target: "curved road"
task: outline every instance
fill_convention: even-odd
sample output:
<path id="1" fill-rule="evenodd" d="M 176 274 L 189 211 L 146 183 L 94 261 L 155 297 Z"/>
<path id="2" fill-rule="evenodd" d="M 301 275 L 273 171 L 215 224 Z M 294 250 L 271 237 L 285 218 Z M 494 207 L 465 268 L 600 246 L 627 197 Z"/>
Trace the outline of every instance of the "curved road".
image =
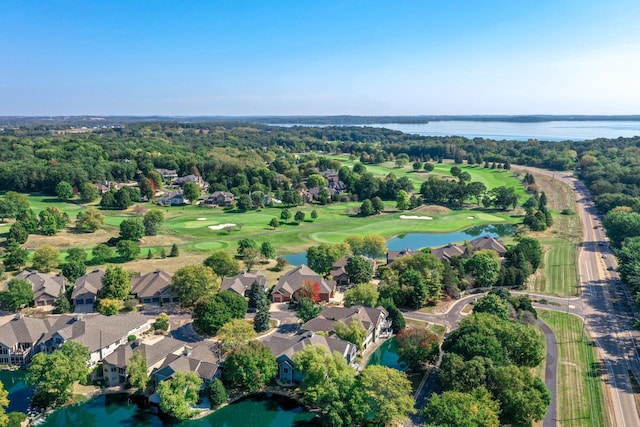
<path id="1" fill-rule="evenodd" d="M 551 396 L 551 401 L 543 421 L 543 427 L 555 427 L 557 418 L 556 378 L 558 355 L 556 338 L 552 330 L 542 321 L 538 320 L 537 324 L 542 330 L 545 336 L 546 345 L 545 382 Z M 485 294 L 474 294 L 462 298 L 447 307 L 446 311 L 438 314 L 429 314 L 416 311 L 402 313 L 406 318 L 421 321 L 443 325 L 449 331 L 457 328 L 458 324 L 464 315 L 462 311 L 465 306 L 483 296 Z M 565 312 L 580 316 L 581 310 L 571 303 L 577 299 L 571 299 L 519 292 L 513 292 L 513 294 L 524 294 L 534 300 L 545 299 L 553 305 L 534 303 L 534 307 Z M 429 387 L 425 388 L 421 386 L 417 392 L 416 401 L 417 408 L 422 408 L 426 403 L 428 397 L 424 393 Z"/>

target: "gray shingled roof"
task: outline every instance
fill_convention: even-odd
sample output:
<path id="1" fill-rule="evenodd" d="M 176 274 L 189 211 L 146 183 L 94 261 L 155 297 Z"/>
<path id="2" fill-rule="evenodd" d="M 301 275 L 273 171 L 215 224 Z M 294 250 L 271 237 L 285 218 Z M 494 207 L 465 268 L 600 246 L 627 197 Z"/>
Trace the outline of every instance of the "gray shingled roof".
<path id="1" fill-rule="evenodd" d="M 310 332 L 304 332 L 295 335 L 289 338 L 273 337 L 264 342 L 271 351 L 275 358 L 285 355 L 292 360 L 294 354 L 308 346 L 313 345 L 319 345 L 324 347 L 331 353 L 336 351 L 343 355 L 351 350 L 352 344 L 349 342 L 336 337 L 326 337 Z"/>
<path id="2" fill-rule="evenodd" d="M 78 299 L 84 299 L 93 296 L 95 297 L 103 287 L 102 281 L 105 271 L 101 269 L 96 269 L 91 272 L 79 277 L 75 282 L 71 298 L 73 300 Z"/>
<path id="3" fill-rule="evenodd" d="M 250 290 L 253 283 L 257 281 L 260 285 L 265 286 L 267 282 L 265 274 L 261 271 L 257 271 L 254 273 L 244 272 L 236 276 L 225 278 L 222 281 L 220 290 L 231 290 L 239 294 L 244 296 L 245 292 Z"/>
<path id="4" fill-rule="evenodd" d="M 328 332 L 333 331 L 334 322 L 341 320 L 348 325 L 356 318 L 360 319 L 365 329 L 368 331 L 375 329 L 381 319 L 381 313 L 386 318 L 388 314 L 383 307 L 374 308 L 361 306 L 355 306 L 351 307 L 328 307 L 322 310 L 316 318 L 310 320 L 303 325 L 300 329 L 317 332 L 321 331 Z"/>
<path id="5" fill-rule="evenodd" d="M 303 282 L 318 282 L 320 286 L 320 292 L 324 294 L 331 294 L 335 289 L 335 282 L 331 280 L 326 280 L 320 275 L 312 270 L 306 265 L 302 264 L 281 277 L 273 292 L 279 292 L 282 294 L 291 296 L 295 292 L 302 288 Z"/>
<path id="6" fill-rule="evenodd" d="M 15 277 L 17 278 L 26 280 L 31 283 L 34 294 L 34 300 L 38 299 L 43 295 L 51 297 L 56 300 L 59 296 L 66 283 L 66 279 L 60 275 L 55 275 L 33 271 L 24 270 Z"/>
<path id="7" fill-rule="evenodd" d="M 158 270 L 142 275 L 140 273 L 131 280 L 131 292 L 139 298 L 147 298 L 160 297 L 171 293 L 171 288 L 170 286 L 173 273 L 166 272 L 162 270 Z"/>
<path id="8" fill-rule="evenodd" d="M 474 248 L 478 250 L 487 249 L 493 250 L 497 252 L 501 255 L 504 255 L 507 251 L 505 247 L 501 242 L 494 238 L 488 235 L 486 235 L 477 238 L 469 242 Z"/>

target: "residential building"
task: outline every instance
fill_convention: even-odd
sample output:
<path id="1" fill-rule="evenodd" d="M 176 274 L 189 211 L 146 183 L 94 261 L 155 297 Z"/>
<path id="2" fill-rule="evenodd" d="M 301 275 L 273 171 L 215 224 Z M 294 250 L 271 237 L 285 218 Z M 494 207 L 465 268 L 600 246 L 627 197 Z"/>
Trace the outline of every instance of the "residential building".
<path id="1" fill-rule="evenodd" d="M 31 283 L 33 292 L 34 294 L 33 303 L 36 307 L 53 306 L 56 300 L 61 294 L 65 290 L 66 280 L 61 274 L 55 274 L 41 273 L 37 271 L 32 271 L 24 270 L 16 276 L 16 278 L 26 280 Z"/>
<path id="2" fill-rule="evenodd" d="M 435 256 L 444 261 L 450 262 L 454 258 L 463 256 L 467 251 L 467 246 L 455 244 L 456 243 L 450 243 L 445 246 L 431 250 L 431 254 Z"/>
<path id="3" fill-rule="evenodd" d="M 410 249 L 404 249 L 400 251 L 388 251 L 387 254 L 387 265 L 391 264 L 394 260 L 404 256 L 410 255 L 416 253 L 416 252 Z"/>
<path id="4" fill-rule="evenodd" d="M 191 182 L 196 184 L 202 189 L 206 189 L 207 185 L 200 176 L 194 175 L 189 175 L 177 178 L 173 180 L 171 184 L 174 186 L 182 188 L 185 184 Z"/>
<path id="5" fill-rule="evenodd" d="M 168 180 L 170 181 L 175 179 L 178 178 L 178 174 L 176 170 L 169 169 L 157 168 L 156 171 L 162 176 L 163 180 Z"/>
<path id="6" fill-rule="evenodd" d="M 327 280 L 303 264 L 290 271 L 280 278 L 272 293 L 272 300 L 274 303 L 283 302 L 289 302 L 304 287 L 308 287 L 310 291 L 314 294 L 313 298 L 318 302 L 328 302 L 330 298 L 334 296 L 336 284 L 333 280 Z"/>
<path id="7" fill-rule="evenodd" d="M 105 316 L 97 314 L 87 315 L 74 315 L 69 322 L 51 331 L 42 338 L 40 344 L 40 350 L 48 353 L 58 348 L 67 341 L 73 341 L 88 347 L 90 354 L 90 365 L 93 366 L 114 352 L 119 346 L 128 343 L 128 336 L 138 336 L 149 329 L 156 318 L 135 312 L 111 316 Z"/>
<path id="8" fill-rule="evenodd" d="M 476 250 L 491 250 L 495 251 L 502 257 L 507 253 L 507 249 L 505 247 L 500 241 L 488 235 L 485 235 L 470 241 L 469 244 Z"/>
<path id="9" fill-rule="evenodd" d="M 192 347 L 185 346 L 184 351 L 179 354 L 172 354 L 168 355 L 160 367 L 156 368 L 152 374 L 154 380 L 156 385 L 162 381 L 173 377 L 176 372 L 181 372 L 185 373 L 192 372 L 196 373 L 204 381 L 203 389 L 218 375 L 220 375 L 220 359 L 218 354 L 217 345 L 210 342 L 202 342 Z"/>
<path id="10" fill-rule="evenodd" d="M 203 204 L 205 206 L 211 206 L 209 207 L 218 206 L 232 206 L 235 201 L 235 197 L 232 193 L 224 191 L 214 191 L 213 193 L 204 199 Z"/>
<path id="11" fill-rule="evenodd" d="M 178 303 L 178 297 L 171 291 L 171 281 L 173 274 L 162 270 L 156 270 L 146 274 L 139 273 L 131 279 L 131 292 L 141 303 L 150 304 L 157 304 Z"/>
<path id="12" fill-rule="evenodd" d="M 288 338 L 272 336 L 264 342 L 272 352 L 278 364 L 278 373 L 277 377 L 281 382 L 286 384 L 299 383 L 302 381 L 302 373 L 297 370 L 293 362 L 293 358 L 296 353 L 311 345 L 319 345 L 327 349 L 330 354 L 337 352 L 341 355 L 349 365 L 354 364 L 357 351 L 357 347 L 353 344 L 334 336 L 328 337 L 322 336 L 308 331 L 305 331 Z"/>
<path id="13" fill-rule="evenodd" d="M 18 315 L 13 319 L 0 327 L 0 363 L 15 365 L 22 367 L 29 364 L 33 355 L 39 352 L 51 352 L 59 347 L 67 341 L 74 341 L 86 346 L 90 352 L 90 361 L 91 367 L 115 351 L 117 347 L 125 343 L 130 335 L 139 335 L 150 328 L 155 318 L 137 313 L 129 313 L 115 316 L 103 316 L 98 314 L 53 316 L 44 318 L 34 318 Z"/>
<path id="14" fill-rule="evenodd" d="M 67 316 L 40 318 L 25 317 L 19 313 L 11 320 L 0 327 L 0 364 L 7 365 L 14 365 L 20 367 L 28 366 L 34 354 L 40 351 L 38 345 L 41 341 L 43 337 L 51 331 L 64 326 L 73 316 Z"/>
<path id="15" fill-rule="evenodd" d="M 74 311 L 77 313 L 88 313 L 93 312 L 94 306 L 95 303 L 103 286 L 102 279 L 104 277 L 105 271 L 101 269 L 96 269 L 76 279 L 71 297 L 71 301 L 74 306 Z"/>
<path id="16" fill-rule="evenodd" d="M 118 349 L 103 360 L 103 377 L 107 386 L 111 387 L 126 383 L 127 377 L 127 367 L 132 356 L 137 352 L 142 352 L 146 361 L 148 377 L 156 369 L 160 367 L 170 355 L 181 355 L 185 350 L 186 343 L 172 338 L 165 337 L 151 343 L 141 343 L 137 341 L 130 342 L 117 348 Z"/>
<path id="17" fill-rule="evenodd" d="M 168 193 L 164 196 L 158 199 L 156 203 L 162 206 L 178 206 L 187 204 L 189 201 L 182 192 L 178 192 L 174 193 Z"/>
<path id="18" fill-rule="evenodd" d="M 254 273 L 246 272 L 246 271 L 236 276 L 230 277 L 222 279 L 220 290 L 230 290 L 248 298 L 252 285 L 256 282 L 267 292 L 267 280 L 265 274 L 261 271 L 257 271 Z"/>
<path id="19" fill-rule="evenodd" d="M 351 307 L 328 307 L 322 310 L 318 316 L 302 325 L 301 329 L 307 331 L 328 333 L 330 336 L 335 334 L 335 322 L 341 321 L 348 325 L 355 319 L 359 319 L 367 332 L 367 335 L 361 344 L 360 348 L 365 349 L 371 344 L 388 335 L 390 331 L 391 322 L 388 318 L 388 312 L 382 307 L 373 308 L 362 306 L 353 306 Z"/>

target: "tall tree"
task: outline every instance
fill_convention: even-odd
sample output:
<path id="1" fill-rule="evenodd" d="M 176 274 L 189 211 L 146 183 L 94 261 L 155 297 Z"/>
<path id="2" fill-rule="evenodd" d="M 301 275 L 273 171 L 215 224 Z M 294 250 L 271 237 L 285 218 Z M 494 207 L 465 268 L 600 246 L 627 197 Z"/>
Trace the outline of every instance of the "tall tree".
<path id="1" fill-rule="evenodd" d="M 223 380 L 228 386 L 244 389 L 251 392 L 262 389 L 274 379 L 278 370 L 278 366 L 274 357 L 270 350 L 263 342 L 253 340 L 246 343 L 238 347 L 230 353 L 225 362 L 225 368 L 223 372 Z"/>
<path id="2" fill-rule="evenodd" d="M 12 278 L 8 283 L 5 291 L 0 292 L 0 305 L 4 311 L 5 310 L 13 312 L 22 307 L 28 306 L 33 301 L 34 295 L 31 283 L 24 279 Z"/>
<path id="3" fill-rule="evenodd" d="M 65 181 L 60 181 L 56 186 L 55 190 L 57 195 L 59 199 L 65 200 L 65 201 L 70 199 L 73 198 L 74 193 L 71 184 Z"/>
<path id="4" fill-rule="evenodd" d="M 164 213 L 157 209 L 151 209 L 144 214 L 143 221 L 145 235 L 150 236 L 156 236 L 158 229 L 164 220 Z"/>
<path id="5" fill-rule="evenodd" d="M 366 410 L 367 417 L 371 423 L 381 425 L 389 425 L 404 422 L 410 414 L 415 413 L 411 384 L 405 373 L 386 367 L 373 365 L 365 368 L 357 378 L 358 387 L 354 391 L 364 403 Z"/>
<path id="6" fill-rule="evenodd" d="M 131 386 L 139 389 L 139 392 L 143 392 L 146 388 L 149 379 L 147 375 L 147 368 L 148 370 L 145 354 L 141 351 L 136 351 L 131 357 L 127 366 L 126 369 L 128 377 L 128 381 Z"/>
<path id="7" fill-rule="evenodd" d="M 160 409 L 164 412 L 180 420 L 188 419 L 198 412 L 191 408 L 197 402 L 201 385 L 203 381 L 193 372 L 184 373 L 182 372 L 176 372 L 173 378 L 162 381 L 157 388 L 157 392 L 160 398 Z"/>
<path id="8" fill-rule="evenodd" d="M 454 391 L 448 391 L 441 394 L 432 394 L 423 412 L 428 425 L 435 425 L 443 427 L 500 427 L 499 418 L 500 408 L 498 402 L 493 401 L 485 388 L 474 389 L 471 393 L 465 393 Z"/>
<path id="9" fill-rule="evenodd" d="M 439 352 L 439 337 L 426 329 L 418 328 L 400 330 L 396 336 L 397 349 L 401 360 L 407 363 L 410 368 L 415 371 L 419 371 L 423 369 L 425 363 L 432 362 L 437 356 Z"/>
<path id="10" fill-rule="evenodd" d="M 256 334 L 251 324 L 245 319 L 232 319 L 221 327 L 217 334 L 219 340 L 224 351 L 230 351 L 247 342 L 255 338 Z"/>
<path id="11" fill-rule="evenodd" d="M 94 232 L 99 229 L 102 225 L 104 221 L 104 217 L 98 210 L 93 208 L 86 209 L 88 210 L 78 212 L 76 219 L 76 229 L 82 230 L 90 232 Z"/>
<path id="12" fill-rule="evenodd" d="M 362 283 L 344 292 L 344 305 L 347 307 L 357 305 L 362 305 L 370 307 L 375 307 L 378 301 L 379 293 L 376 285 L 371 283 Z"/>
<path id="13" fill-rule="evenodd" d="M 200 196 L 201 192 L 200 188 L 196 183 L 192 182 L 187 182 L 183 187 L 183 191 L 185 198 L 189 200 L 192 204 L 196 202 Z"/>
<path id="14" fill-rule="evenodd" d="M 240 273 L 240 264 L 231 253 L 225 250 L 214 251 L 209 257 L 207 257 L 203 263 L 204 266 L 211 268 L 214 273 L 221 278 L 234 276 Z"/>
<path id="15" fill-rule="evenodd" d="M 145 227 L 142 221 L 138 218 L 129 218 L 122 221 L 119 226 L 120 232 L 120 238 L 123 240 L 127 240 L 136 241 L 142 238 L 145 234 Z"/>
<path id="16" fill-rule="evenodd" d="M 198 300 L 206 295 L 217 292 L 219 288 L 219 284 L 214 273 L 207 267 L 195 265 L 188 265 L 177 270 L 172 278 L 171 287 L 173 292 L 178 296 L 182 307 L 192 308 Z"/>
<path id="17" fill-rule="evenodd" d="M 32 261 L 34 269 L 42 272 L 47 273 L 52 270 L 56 268 L 58 264 L 59 251 L 54 247 L 50 245 L 45 244 L 37 248 L 34 253 Z"/>
<path id="18" fill-rule="evenodd" d="M 103 287 L 101 291 L 101 296 L 104 298 L 121 300 L 122 301 L 128 297 L 131 291 L 131 280 L 129 274 L 120 267 L 118 266 L 113 266 L 107 268 L 103 277 L 102 280 Z"/>
<path id="19" fill-rule="evenodd" d="M 373 274 L 373 268 L 371 262 L 367 259 L 361 256 L 356 256 L 349 258 L 345 266 L 345 270 L 349 277 L 349 281 L 354 284 L 361 284 L 370 282 L 372 278 Z"/>

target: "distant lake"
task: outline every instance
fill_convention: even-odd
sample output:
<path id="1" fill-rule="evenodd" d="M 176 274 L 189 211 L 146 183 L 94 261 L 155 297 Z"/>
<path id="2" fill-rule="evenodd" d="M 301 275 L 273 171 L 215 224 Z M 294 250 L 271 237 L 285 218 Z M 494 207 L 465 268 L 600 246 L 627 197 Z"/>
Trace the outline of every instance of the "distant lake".
<path id="1" fill-rule="evenodd" d="M 471 240 L 482 235 L 489 235 L 493 237 L 501 237 L 511 235 L 513 231 L 513 226 L 500 224 L 494 225 L 484 225 L 472 227 L 463 231 L 450 233 L 409 233 L 400 235 L 388 240 L 387 245 L 388 250 L 399 251 L 405 249 L 418 250 L 425 247 L 436 247 L 443 246 L 449 243 L 460 242 L 467 240 Z M 290 265 L 297 266 L 303 264 L 307 264 L 307 259 L 306 252 L 283 255 Z"/>
<path id="2" fill-rule="evenodd" d="M 612 138 L 640 136 L 640 121 L 558 121 L 526 123 L 518 122 L 461 121 L 432 121 L 428 123 L 414 124 L 393 123 L 377 124 L 369 124 L 365 126 L 380 127 L 400 131 L 407 134 L 416 134 L 424 136 L 460 136 L 472 139 L 476 137 L 498 140 L 525 140 L 534 139 L 552 141 L 575 140 L 575 141 L 599 138 Z M 289 124 L 283 124 L 280 126 L 292 126 Z"/>

